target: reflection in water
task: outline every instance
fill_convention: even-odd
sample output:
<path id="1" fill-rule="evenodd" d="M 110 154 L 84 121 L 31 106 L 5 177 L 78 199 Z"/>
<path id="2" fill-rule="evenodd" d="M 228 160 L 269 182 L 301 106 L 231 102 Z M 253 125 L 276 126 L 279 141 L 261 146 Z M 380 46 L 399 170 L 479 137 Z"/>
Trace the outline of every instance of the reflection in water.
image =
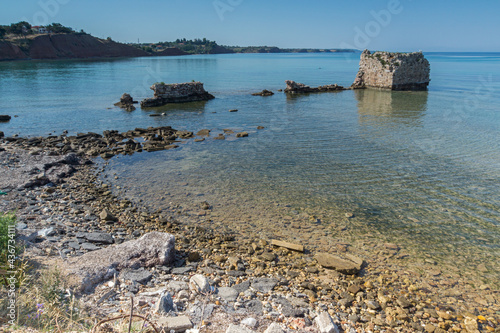
<path id="1" fill-rule="evenodd" d="M 375 123 L 375 124 L 394 123 L 416 126 L 421 124 L 421 120 L 427 110 L 427 106 L 428 92 L 424 91 L 415 92 L 397 91 L 378 90 L 372 89 L 364 89 L 360 90 L 355 90 L 355 95 L 358 102 L 358 111 L 360 124 Z"/>

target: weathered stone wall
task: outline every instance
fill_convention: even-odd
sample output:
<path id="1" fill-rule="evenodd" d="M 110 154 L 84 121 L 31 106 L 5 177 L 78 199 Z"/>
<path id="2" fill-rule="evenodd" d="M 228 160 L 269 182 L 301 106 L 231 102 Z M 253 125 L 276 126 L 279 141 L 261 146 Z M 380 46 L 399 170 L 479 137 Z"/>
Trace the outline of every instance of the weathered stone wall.
<path id="1" fill-rule="evenodd" d="M 199 82 L 191 82 L 187 83 L 169 84 L 160 83 L 156 83 L 151 86 L 151 88 L 154 92 L 154 98 L 145 99 L 141 102 L 141 106 L 146 107 L 160 106 L 169 103 L 175 103 L 197 101 L 206 101 L 214 98 L 215 97 L 204 90 L 203 83 Z"/>
<path id="2" fill-rule="evenodd" d="M 389 89 L 396 90 L 426 90 L 430 80 L 430 65 L 421 52 L 405 53 L 376 52 L 372 54 L 369 50 L 365 50 L 361 55 L 358 74 L 353 84 L 353 88 L 363 88 L 368 87 Z"/>

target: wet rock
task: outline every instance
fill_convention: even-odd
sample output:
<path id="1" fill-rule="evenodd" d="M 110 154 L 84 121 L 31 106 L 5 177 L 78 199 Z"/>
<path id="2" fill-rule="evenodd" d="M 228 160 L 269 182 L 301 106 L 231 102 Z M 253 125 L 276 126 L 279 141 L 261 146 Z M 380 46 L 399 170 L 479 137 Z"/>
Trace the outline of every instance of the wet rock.
<path id="1" fill-rule="evenodd" d="M 349 275 L 356 274 L 361 270 L 361 265 L 352 261 L 343 259 L 337 256 L 326 253 L 316 253 L 315 258 L 322 267 L 327 268 L 334 269 L 339 272 L 343 274 Z"/>
<path id="2" fill-rule="evenodd" d="M 248 132 L 240 132 L 236 134 L 237 139 L 238 138 L 247 137 L 249 136 Z"/>
<path id="3" fill-rule="evenodd" d="M 290 94 L 307 93 L 324 92 L 328 92 L 345 90 L 345 88 L 336 84 L 321 86 L 313 88 L 304 84 L 289 80 L 286 80 L 285 82 L 287 86 L 284 92 Z"/>
<path id="4" fill-rule="evenodd" d="M 281 247 L 296 251 L 300 252 L 304 252 L 304 247 L 303 245 L 295 244 L 283 241 L 273 239 L 272 241 L 271 239 L 271 245 L 279 247 Z"/>
<path id="5" fill-rule="evenodd" d="M 229 112 L 238 112 L 238 109 L 230 109 Z"/>
<path id="6" fill-rule="evenodd" d="M 11 120 L 11 116 L 7 115 L 0 115 L 0 122 L 7 122 Z M 2 133 L 3 135 L 3 132 Z"/>
<path id="7" fill-rule="evenodd" d="M 68 260 L 69 265 L 68 269 L 71 274 L 75 276 L 78 281 L 77 289 L 86 292 L 93 290 L 96 285 L 112 277 L 118 271 L 128 268 L 136 269 L 142 267 L 147 267 L 167 265 L 174 261 L 174 247 L 175 239 L 173 235 L 167 233 L 155 232 L 151 232 L 146 234 L 139 239 L 130 241 L 117 245 L 113 245 L 103 249 L 87 253 L 77 258 Z"/>
<path id="8" fill-rule="evenodd" d="M 209 136 L 211 131 L 208 129 L 201 129 L 203 130 L 198 131 L 196 135 L 199 136 L 204 136 L 208 137 Z"/>
<path id="9" fill-rule="evenodd" d="M 120 101 L 114 104 L 114 105 L 124 109 L 128 111 L 133 111 L 136 109 L 133 105 L 134 103 L 138 103 L 137 102 L 133 100 L 133 99 L 129 94 L 125 93 L 124 93 L 120 99 Z"/>
<path id="10" fill-rule="evenodd" d="M 479 332 L 479 328 L 478 323 L 476 318 L 470 317 L 466 317 L 464 320 L 464 325 L 468 333 L 477 333 Z"/>
<path id="11" fill-rule="evenodd" d="M 252 93 L 252 96 L 271 96 L 275 94 L 271 91 L 264 89 L 263 91 L 256 93 Z"/>

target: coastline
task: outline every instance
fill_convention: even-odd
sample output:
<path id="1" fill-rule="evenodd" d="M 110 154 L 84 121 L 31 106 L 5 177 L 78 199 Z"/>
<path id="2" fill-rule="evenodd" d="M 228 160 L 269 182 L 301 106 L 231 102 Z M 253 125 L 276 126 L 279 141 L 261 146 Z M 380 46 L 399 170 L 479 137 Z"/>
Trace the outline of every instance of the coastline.
<path id="1" fill-rule="evenodd" d="M 187 281 L 194 274 L 202 274 L 218 288 L 235 286 L 264 277 L 275 280 L 275 286 L 266 292 L 253 291 L 248 287 L 231 303 L 217 294 L 212 295 L 214 318 L 224 317 L 226 327 L 206 326 L 200 332 L 226 331 L 230 316 L 235 324 L 247 316 L 254 316 L 261 325 L 255 330 L 262 331 L 272 321 L 293 325 L 304 325 L 303 331 L 316 332 L 312 321 L 322 312 L 329 312 L 335 323 L 345 331 L 356 329 L 367 331 L 382 330 L 442 332 L 439 330 L 470 331 L 465 324 L 466 318 L 473 318 L 482 331 L 499 331 L 499 292 L 487 286 L 473 288 L 451 274 L 435 269 L 424 273 L 413 270 L 400 263 L 405 256 L 397 244 L 378 244 L 377 238 L 363 248 L 347 243 L 338 243 L 330 252 L 339 255 L 351 254 L 364 260 L 366 264 L 358 275 L 344 275 L 318 265 L 311 250 L 299 253 L 271 246 L 271 239 L 264 239 L 259 234 L 243 237 L 228 226 L 216 221 L 207 226 L 203 220 L 198 223 L 183 223 L 179 221 L 185 212 L 178 210 L 148 211 L 146 207 L 136 204 L 116 195 L 108 184 L 99 182 L 98 174 L 103 170 L 97 170 L 95 165 L 80 163 L 72 176 L 57 186 L 27 188 L 20 191 L 13 189 L 1 201 L 1 211 L 11 211 L 17 208 L 18 221 L 26 224 L 26 229 L 39 230 L 49 226 L 49 218 L 62 236 L 55 242 L 46 240 L 29 247 L 27 251 L 46 259 L 55 259 L 61 255 L 49 249 L 59 244 L 67 250 L 69 235 L 80 231 L 99 231 L 111 234 L 114 239 L 124 241 L 136 238 L 149 231 L 158 230 L 176 235 L 176 250 L 180 260 L 175 264 L 182 274 L 172 274 L 172 270 L 153 270 L 153 284 L 144 289 L 152 290 L 167 285 L 169 281 Z M 3 141 L 1 156 L 22 155 L 28 160 L 34 156 L 14 144 Z M 98 216 L 105 209 L 118 218 L 119 223 L 103 223 Z M 256 315 L 249 304 L 258 304 L 256 300 L 260 301 L 262 312 Z M 15 160 L 10 158 L 3 163 L 7 168 L 17 168 Z M 126 308 L 125 289 L 118 305 Z M 35 143 L 29 150 L 45 155 Z M 197 253 L 197 260 L 189 261 L 190 253 Z M 188 302 L 204 301 L 205 297 L 199 296 Z M 206 213 L 214 209 L 209 206 L 199 208 Z M 117 303 L 109 302 L 109 308 L 116 311 Z M 92 296 L 83 297 L 92 305 Z M 207 318 L 208 322 L 218 323 L 215 319 Z M 105 300 L 99 308 L 107 308 Z M 78 253 L 69 251 L 68 257 Z M 432 262 L 423 268 L 433 267 Z M 110 313 L 100 313 L 104 317 Z M 199 318 L 193 318 L 194 324 Z"/>

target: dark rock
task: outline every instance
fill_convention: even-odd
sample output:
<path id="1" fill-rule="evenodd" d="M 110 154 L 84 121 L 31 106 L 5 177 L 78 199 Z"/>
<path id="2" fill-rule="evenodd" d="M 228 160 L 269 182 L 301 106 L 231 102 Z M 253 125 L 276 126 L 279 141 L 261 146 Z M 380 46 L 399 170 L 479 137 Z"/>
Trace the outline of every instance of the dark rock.
<path id="1" fill-rule="evenodd" d="M 81 282 L 76 287 L 81 291 L 92 291 L 96 285 L 112 277 L 117 271 L 128 268 L 135 269 L 142 267 L 147 267 L 167 265 L 174 261 L 174 253 L 175 238 L 172 234 L 157 232 L 150 232 L 138 239 L 115 245 L 99 250 L 87 253 L 78 258 L 68 260 L 69 265 L 68 270 Z"/>
<path id="2" fill-rule="evenodd" d="M 164 105 L 170 103 L 178 103 L 198 101 L 206 101 L 216 98 L 207 92 L 206 92 L 201 82 L 190 82 L 188 83 L 172 84 L 156 83 L 151 86 L 151 88 L 154 92 L 154 97 L 152 98 L 144 99 L 141 103 L 141 107 L 155 107 Z"/>
<path id="3" fill-rule="evenodd" d="M 90 242 L 93 243 L 112 244 L 114 243 L 114 240 L 111 234 L 105 233 L 100 233 L 94 232 L 92 233 L 87 233 L 83 236 Z"/>
<path id="4" fill-rule="evenodd" d="M 144 285 L 152 279 L 153 275 L 148 271 L 143 268 L 139 268 L 141 269 L 133 270 L 129 269 L 123 270 L 120 274 L 120 278 L 124 280 L 127 280 L 139 283 L 140 284 Z"/>
<path id="5" fill-rule="evenodd" d="M 125 93 L 124 93 L 120 99 L 120 101 L 119 102 L 114 104 L 114 105 L 124 109 L 127 111 L 133 111 L 136 109 L 133 105 L 134 103 L 138 103 L 137 102 L 133 100 L 133 99 L 129 94 Z"/>
<path id="6" fill-rule="evenodd" d="M 250 135 L 246 132 L 239 132 L 241 133 L 237 133 L 236 136 L 238 138 L 247 137 Z"/>
<path id="7" fill-rule="evenodd" d="M 164 315 L 175 311 L 172 297 L 170 293 L 166 292 L 167 293 L 162 294 L 156 304 L 156 310 L 159 314 L 163 314 Z"/>
<path id="8" fill-rule="evenodd" d="M 273 290 L 276 285 L 278 284 L 278 280 L 273 278 L 255 278 L 255 279 L 251 281 L 251 287 L 257 291 L 261 292 L 262 293 L 268 293 Z"/>
<path id="9" fill-rule="evenodd" d="M 236 288 L 226 287 L 220 287 L 218 290 L 218 295 L 226 301 L 229 302 L 235 302 L 239 294 L 238 290 L 234 289 Z"/>
<path id="10" fill-rule="evenodd" d="M 264 89 L 264 90 L 258 93 L 254 93 L 251 95 L 256 96 L 271 96 L 275 94 L 271 91 Z"/>
<path id="11" fill-rule="evenodd" d="M 295 81 L 286 80 L 285 82 L 287 86 L 284 92 L 290 94 L 306 93 L 325 92 L 329 92 L 345 90 L 345 88 L 336 84 L 321 86 L 313 88 L 304 84 L 300 83 L 296 83 Z"/>
<path id="12" fill-rule="evenodd" d="M 183 275 L 193 271 L 194 269 L 194 268 L 190 266 L 186 266 L 184 267 L 177 267 L 172 269 L 171 272 L 172 274 L 177 275 Z"/>
<path id="13" fill-rule="evenodd" d="M 81 244 L 81 249 L 89 251 L 93 251 L 101 249 L 101 247 L 95 245 L 90 243 L 89 243 L 86 242 Z"/>
<path id="14" fill-rule="evenodd" d="M 263 306 L 261 301 L 256 299 L 255 300 L 251 300 L 246 303 L 245 305 L 247 309 L 250 313 L 261 314 L 262 314 Z"/>
<path id="15" fill-rule="evenodd" d="M 7 122 L 11 120 L 11 116 L 7 115 L 0 115 L 0 122 Z"/>
<path id="16" fill-rule="evenodd" d="M 245 291 L 249 289 L 250 287 L 250 281 L 246 281 L 242 282 L 233 286 L 233 288 L 237 290 L 240 293 Z"/>

